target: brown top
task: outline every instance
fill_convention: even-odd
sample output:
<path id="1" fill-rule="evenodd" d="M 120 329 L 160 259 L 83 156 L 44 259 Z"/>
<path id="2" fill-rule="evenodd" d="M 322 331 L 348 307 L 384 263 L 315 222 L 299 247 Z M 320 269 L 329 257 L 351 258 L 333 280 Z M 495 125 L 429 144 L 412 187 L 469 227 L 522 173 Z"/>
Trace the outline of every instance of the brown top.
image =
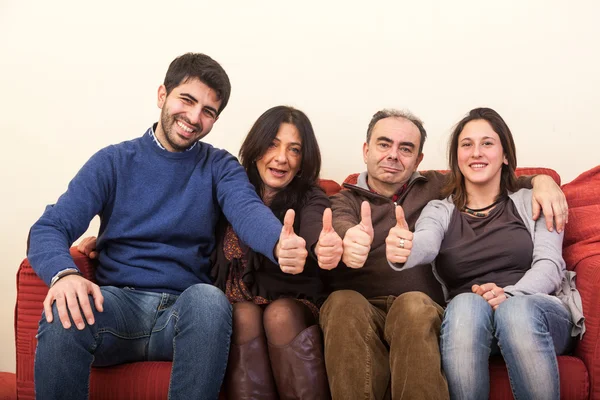
<path id="1" fill-rule="evenodd" d="M 513 202 L 506 198 L 498 204 L 484 217 L 477 217 L 463 213 L 455 208 L 451 218 L 450 223 L 436 260 L 436 271 L 447 287 L 449 300 L 460 293 L 471 292 L 472 284 L 494 283 L 500 287 L 516 284 L 531 266 L 533 250 L 533 241 Z"/>
<path id="2" fill-rule="evenodd" d="M 334 229 L 343 238 L 347 230 L 359 223 L 361 203 L 366 200 L 370 202 L 374 234 L 374 238 L 368 258 L 364 266 L 358 269 L 347 268 L 343 263 L 331 271 L 324 271 L 324 280 L 330 290 L 341 290 L 348 289 L 357 291 L 367 298 L 371 298 L 379 296 L 396 295 L 411 291 L 422 291 L 440 304 L 445 304 L 440 285 L 435 278 L 429 265 L 400 272 L 390 269 L 386 256 L 385 240 L 391 228 L 396 224 L 395 215 L 395 203 L 389 198 L 370 192 L 368 187 L 362 187 L 360 177 L 357 185 L 344 184 L 345 190 L 331 197 Z M 440 194 L 445 178 L 443 174 L 433 171 L 413 174 L 406 189 L 397 201 L 403 208 L 410 229 L 414 231 L 414 226 L 422 210 L 429 201 L 440 198 Z"/>

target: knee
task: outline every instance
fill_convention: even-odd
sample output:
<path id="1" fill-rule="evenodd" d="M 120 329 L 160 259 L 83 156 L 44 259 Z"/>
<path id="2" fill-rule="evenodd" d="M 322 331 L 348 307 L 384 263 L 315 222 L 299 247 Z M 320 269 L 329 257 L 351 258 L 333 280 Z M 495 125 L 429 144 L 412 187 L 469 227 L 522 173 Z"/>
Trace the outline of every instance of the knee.
<path id="1" fill-rule="evenodd" d="M 320 323 L 323 330 L 327 330 L 333 326 L 341 324 L 349 328 L 361 321 L 369 321 L 371 318 L 371 305 L 366 298 L 356 291 L 348 290 L 342 290 L 331 293 L 321 308 L 320 315 Z"/>
<path id="2" fill-rule="evenodd" d="M 445 348 L 452 348 L 459 352 L 470 352 L 476 343 L 491 343 L 493 329 L 494 311 L 484 298 L 474 293 L 465 293 L 457 296 L 449 303 L 444 315 L 441 332 L 442 342 Z"/>
<path id="3" fill-rule="evenodd" d="M 516 341 L 525 341 L 528 333 L 533 331 L 534 321 L 544 319 L 543 314 L 544 311 L 539 309 L 533 300 L 533 296 L 517 296 L 506 299 L 496 310 L 494 321 L 495 325 L 495 329 L 499 338 L 501 337 L 505 343 L 513 339 Z"/>
<path id="4" fill-rule="evenodd" d="M 182 302 L 180 317 L 186 315 L 191 317 L 195 323 L 204 324 L 204 326 L 218 325 L 224 321 L 231 325 L 232 313 L 232 307 L 225 295 L 221 290 L 211 285 L 205 284 L 196 284 L 186 289 L 179 297 L 178 302 Z"/>
<path id="5" fill-rule="evenodd" d="M 189 287 L 180 295 L 180 299 L 185 301 L 187 303 L 195 306 L 200 303 L 210 304 L 219 307 L 224 307 L 228 309 L 232 309 L 227 298 L 221 290 L 212 285 L 206 284 L 196 284 Z"/>
<path id="6" fill-rule="evenodd" d="M 330 294 L 321 309 L 321 314 L 331 315 L 334 316 L 343 313 L 352 312 L 357 309 L 363 309 L 370 305 L 370 304 L 366 298 L 358 292 L 350 290 L 339 290 Z"/>
<path id="7" fill-rule="evenodd" d="M 274 301 L 266 307 L 263 318 L 265 326 L 268 330 L 268 326 L 276 326 L 297 324 L 300 321 L 304 321 L 304 311 L 301 304 L 297 300 L 289 298 L 285 298 L 283 299 L 279 299 Z"/>
<path id="8" fill-rule="evenodd" d="M 461 321 L 462 324 L 471 325 L 475 325 L 479 324 L 484 320 L 491 320 L 494 313 L 493 309 L 483 297 L 474 293 L 464 293 L 457 296 L 451 300 L 446 309 L 444 317 L 445 321 Z"/>
<path id="9" fill-rule="evenodd" d="M 394 326 L 397 321 L 399 326 L 412 327 L 416 327 L 422 325 L 433 326 L 440 326 L 442 317 L 442 308 L 430 298 L 427 294 L 420 292 L 407 292 L 395 299 L 388 313 L 386 325 Z"/>
<path id="10" fill-rule="evenodd" d="M 69 318 L 71 322 L 71 327 L 67 329 L 64 328 L 60 319 L 56 304 L 52 304 L 52 312 L 53 318 L 52 322 L 47 322 L 46 315 L 43 311 L 42 317 L 39 323 L 38 330 L 36 338 L 39 346 L 43 346 L 52 352 L 58 354 L 68 354 L 77 343 L 82 344 L 86 347 L 91 347 L 90 343 L 93 341 L 93 335 L 95 330 L 95 326 L 86 324 L 85 329 L 81 330 L 77 329 L 69 314 Z M 92 306 L 95 316 L 96 312 L 94 306 Z M 90 303 L 93 304 L 93 299 L 90 297 Z"/>
<path id="11" fill-rule="evenodd" d="M 499 305 L 495 312 L 495 318 L 499 325 L 514 324 L 522 323 L 534 317 L 535 305 L 530 301 L 533 296 L 515 296 L 507 299 Z"/>

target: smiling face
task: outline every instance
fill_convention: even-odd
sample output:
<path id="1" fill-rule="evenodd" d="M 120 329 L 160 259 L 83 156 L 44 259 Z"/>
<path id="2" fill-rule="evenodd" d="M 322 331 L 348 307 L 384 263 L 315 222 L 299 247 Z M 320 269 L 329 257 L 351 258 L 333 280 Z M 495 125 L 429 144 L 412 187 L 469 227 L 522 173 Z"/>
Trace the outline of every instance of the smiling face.
<path id="1" fill-rule="evenodd" d="M 457 156 L 458 166 L 464 178 L 467 191 L 469 193 L 469 187 L 474 185 L 481 186 L 500 187 L 500 182 L 503 163 L 508 165 L 508 161 L 506 157 L 498 134 L 493 130 L 491 125 L 485 120 L 479 119 L 471 121 L 465 125 L 458 138 L 458 143 Z"/>
<path id="2" fill-rule="evenodd" d="M 198 79 L 191 79 L 178 85 L 167 95 L 165 86 L 161 85 L 158 91 L 158 106 L 162 110 L 156 133 L 157 138 L 166 149 L 171 152 L 182 152 L 209 133 L 218 118 L 217 111 L 221 103 L 215 91 Z"/>
<path id="3" fill-rule="evenodd" d="M 300 169 L 302 158 L 302 141 L 299 131 L 293 124 L 283 122 L 280 126 L 276 136 L 266 151 L 256 162 L 257 169 L 264 186 L 263 200 L 271 199 L 277 192 L 285 188 L 293 179 Z"/>
<path id="4" fill-rule="evenodd" d="M 369 142 L 363 145 L 363 155 L 367 168 L 369 186 L 378 193 L 387 197 L 392 197 L 407 182 L 422 160 L 423 154 L 418 154 L 420 143 L 420 132 L 417 126 L 406 118 L 388 117 L 378 121 L 373 128 Z"/>

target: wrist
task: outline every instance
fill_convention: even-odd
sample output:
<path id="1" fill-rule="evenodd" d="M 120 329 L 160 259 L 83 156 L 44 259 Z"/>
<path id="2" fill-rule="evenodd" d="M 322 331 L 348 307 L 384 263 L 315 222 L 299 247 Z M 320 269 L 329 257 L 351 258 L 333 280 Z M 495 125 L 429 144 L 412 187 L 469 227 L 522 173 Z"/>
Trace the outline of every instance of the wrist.
<path id="1" fill-rule="evenodd" d="M 60 271 L 55 275 L 52 278 L 50 284 L 50 288 L 55 285 L 58 281 L 66 276 L 76 274 L 81 276 L 81 273 L 75 268 L 67 268 Z"/>

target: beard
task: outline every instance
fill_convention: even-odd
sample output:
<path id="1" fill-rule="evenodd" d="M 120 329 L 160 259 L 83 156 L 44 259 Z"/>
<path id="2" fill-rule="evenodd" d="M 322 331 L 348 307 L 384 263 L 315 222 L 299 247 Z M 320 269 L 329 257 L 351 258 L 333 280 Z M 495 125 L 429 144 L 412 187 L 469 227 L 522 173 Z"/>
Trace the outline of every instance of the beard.
<path id="1" fill-rule="evenodd" d="M 174 116 L 164 107 L 161 111 L 160 122 L 161 120 L 161 126 L 164 134 L 164 138 L 168 143 L 171 148 L 178 152 L 184 151 L 194 144 L 200 137 L 197 133 L 202 131 L 202 126 L 199 124 L 193 124 L 184 116 Z M 174 126 L 177 120 L 181 120 L 194 128 L 196 136 L 189 139 L 183 139 L 174 131 Z M 181 140 L 185 141 L 181 144 Z"/>

